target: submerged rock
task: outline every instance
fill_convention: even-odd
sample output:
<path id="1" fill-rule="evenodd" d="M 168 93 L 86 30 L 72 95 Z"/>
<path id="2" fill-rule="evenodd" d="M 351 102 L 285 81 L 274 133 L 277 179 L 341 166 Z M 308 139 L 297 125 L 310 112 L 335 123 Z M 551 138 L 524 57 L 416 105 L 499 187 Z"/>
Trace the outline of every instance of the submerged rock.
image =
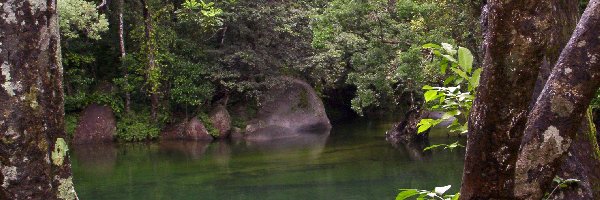
<path id="1" fill-rule="evenodd" d="M 163 140 L 199 140 L 212 141 L 213 137 L 209 133 L 202 122 L 196 117 L 194 117 L 189 120 L 186 120 L 175 125 L 169 126 L 162 131 L 161 138 Z"/>
<path id="2" fill-rule="evenodd" d="M 248 122 L 246 129 L 246 140 L 266 140 L 290 137 L 303 134 L 328 133 L 331 128 L 331 125 L 326 113 L 323 103 L 314 90 L 308 83 L 300 80 L 287 77 L 281 77 L 276 80 L 278 84 L 268 91 L 261 98 L 256 118 Z"/>
<path id="3" fill-rule="evenodd" d="M 92 143 L 99 143 L 112 142 L 116 133 L 116 120 L 112 109 L 106 106 L 96 104 L 92 104 L 87 106 L 80 115 L 77 127 L 74 134 L 73 143 L 77 144 Z"/>

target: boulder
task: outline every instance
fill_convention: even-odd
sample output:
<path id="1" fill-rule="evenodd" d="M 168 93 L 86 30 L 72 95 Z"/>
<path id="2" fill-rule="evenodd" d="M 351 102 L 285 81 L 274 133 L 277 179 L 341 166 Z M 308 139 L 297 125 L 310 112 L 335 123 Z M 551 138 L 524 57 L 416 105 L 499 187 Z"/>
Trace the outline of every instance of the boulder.
<path id="1" fill-rule="evenodd" d="M 259 103 L 259 107 L 255 119 L 249 121 L 246 130 L 246 139 L 255 140 L 266 140 L 291 137 L 298 135 L 307 134 L 324 133 L 328 134 L 331 127 L 331 125 L 326 113 L 323 103 L 314 90 L 309 84 L 301 80 L 287 77 L 281 77 L 276 79 L 276 83 L 274 87 L 261 96 Z"/>
<path id="2" fill-rule="evenodd" d="M 209 133 L 201 121 L 197 117 L 193 117 L 192 119 L 176 124 L 169 126 L 162 131 L 161 138 L 163 140 L 197 140 L 212 141 L 213 137 Z"/>
<path id="3" fill-rule="evenodd" d="M 217 105 L 209 115 L 212 123 L 215 128 L 219 131 L 219 138 L 224 138 L 228 137 L 231 129 L 231 118 L 228 111 L 227 110 L 225 105 Z"/>
<path id="4" fill-rule="evenodd" d="M 73 143 L 78 144 L 95 143 L 99 143 L 112 142 L 116 133 L 116 120 L 113 112 L 111 108 L 106 106 L 96 104 L 92 104 L 87 106 L 80 115 L 76 129 L 74 134 Z"/>

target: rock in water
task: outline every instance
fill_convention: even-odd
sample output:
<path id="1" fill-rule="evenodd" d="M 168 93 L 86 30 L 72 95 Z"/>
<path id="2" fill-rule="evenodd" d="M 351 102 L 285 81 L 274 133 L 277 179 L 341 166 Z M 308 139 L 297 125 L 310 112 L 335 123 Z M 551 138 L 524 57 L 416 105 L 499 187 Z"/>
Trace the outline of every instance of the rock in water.
<path id="1" fill-rule="evenodd" d="M 330 122 L 325 111 L 323 103 L 314 90 L 309 84 L 301 80 L 287 77 L 281 77 L 276 80 L 277 84 L 262 96 L 256 118 L 250 121 L 246 128 L 246 140 L 266 140 L 291 137 L 309 133 L 328 133 L 331 128 Z"/>
<path id="2" fill-rule="evenodd" d="M 193 117 L 193 118 L 166 128 L 161 135 L 161 139 L 166 140 L 199 140 L 212 141 L 213 137 L 209 134 L 207 130 L 201 121 L 197 117 Z"/>
<path id="3" fill-rule="evenodd" d="M 99 143 L 112 142 L 116 133 L 116 120 L 112 109 L 106 106 L 95 104 L 91 104 L 85 108 L 79 118 L 78 124 L 74 134 L 73 143 L 77 144 L 94 143 Z"/>
<path id="4" fill-rule="evenodd" d="M 229 135 L 231 128 L 231 118 L 229 113 L 224 105 L 217 105 L 210 114 L 210 118 L 213 125 L 219 132 L 219 138 L 227 138 Z"/>

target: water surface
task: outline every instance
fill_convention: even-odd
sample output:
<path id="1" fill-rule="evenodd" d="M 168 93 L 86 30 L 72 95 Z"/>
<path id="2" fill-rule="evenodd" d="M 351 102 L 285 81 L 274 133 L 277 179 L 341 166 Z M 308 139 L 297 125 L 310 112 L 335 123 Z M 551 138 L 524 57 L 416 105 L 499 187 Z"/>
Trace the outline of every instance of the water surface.
<path id="1" fill-rule="evenodd" d="M 413 188 L 430 189 L 436 186 L 453 185 L 452 192 L 457 192 L 462 172 L 464 150 L 446 151 L 436 151 L 424 154 L 420 151 L 402 146 L 395 147 L 385 142 L 384 132 L 391 127 L 391 123 L 361 121 L 335 125 L 329 136 L 312 135 L 308 137 L 291 140 L 258 143 L 254 142 L 167 142 L 147 144 L 127 144 L 92 146 L 75 146 L 72 157 L 75 185 L 80 199 L 211 199 L 220 200 L 253 199 L 268 200 L 272 199 L 353 200 L 394 199 L 400 188 Z M 433 137 L 430 143 L 452 143 L 456 138 Z"/>

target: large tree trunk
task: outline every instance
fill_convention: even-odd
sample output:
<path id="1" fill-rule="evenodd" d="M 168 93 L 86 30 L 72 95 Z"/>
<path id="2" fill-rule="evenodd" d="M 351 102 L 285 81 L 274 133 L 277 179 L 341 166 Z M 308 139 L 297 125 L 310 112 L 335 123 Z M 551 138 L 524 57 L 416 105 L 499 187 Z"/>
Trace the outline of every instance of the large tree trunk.
<path id="1" fill-rule="evenodd" d="M 1 70 L 0 83 L 0 154 L 0 199 L 77 199 L 73 186 L 70 164 L 65 141 L 63 96 L 62 81 L 62 72 L 58 19 L 55 0 L 41 1 L 22 1 L 0 0 L 0 4 L 3 8 L 0 21 L 0 65 Z"/>
<path id="2" fill-rule="evenodd" d="M 547 191 L 573 140 L 589 104 L 600 84 L 600 31 L 600 8 L 598 0 L 593 0 L 589 4 L 572 38 L 567 46 L 563 51 L 560 58 L 530 115 L 518 160 L 516 164 L 515 186 L 515 193 L 519 198 L 538 199 L 542 197 L 544 191 Z"/>
<path id="3" fill-rule="evenodd" d="M 157 116 L 159 103 L 158 88 L 158 80 L 154 80 L 157 78 L 152 75 L 158 71 L 155 61 L 155 53 L 154 42 L 152 34 L 153 30 L 152 23 L 152 17 L 148 7 L 147 0 L 141 0 L 143 12 L 145 28 L 146 46 L 148 67 L 147 70 L 147 82 L 149 82 L 149 87 L 151 103 L 151 117 L 153 121 L 157 121 Z"/>
<path id="4" fill-rule="evenodd" d="M 513 198 L 512 191 L 514 166 L 517 156 L 514 152 L 518 151 L 528 112 L 529 104 L 537 78 L 548 37 L 545 33 L 551 26 L 557 0 L 549 1 L 535 0 L 507 1 L 489 1 L 487 6 L 489 11 L 486 17 L 487 26 L 485 30 L 483 72 L 481 76 L 481 81 L 469 120 L 469 129 L 462 188 L 461 189 L 461 199 L 509 199 Z"/>
<path id="5" fill-rule="evenodd" d="M 124 1 L 122 0 L 117 0 L 118 12 L 118 24 L 119 46 L 120 52 L 121 66 L 123 70 L 125 82 L 126 87 L 129 87 L 128 86 L 128 79 L 129 75 L 128 68 L 125 63 L 126 55 L 125 45 L 124 30 L 123 11 L 124 5 Z M 130 91 L 126 88 L 125 91 L 125 113 L 129 113 L 131 109 L 131 98 Z"/>

